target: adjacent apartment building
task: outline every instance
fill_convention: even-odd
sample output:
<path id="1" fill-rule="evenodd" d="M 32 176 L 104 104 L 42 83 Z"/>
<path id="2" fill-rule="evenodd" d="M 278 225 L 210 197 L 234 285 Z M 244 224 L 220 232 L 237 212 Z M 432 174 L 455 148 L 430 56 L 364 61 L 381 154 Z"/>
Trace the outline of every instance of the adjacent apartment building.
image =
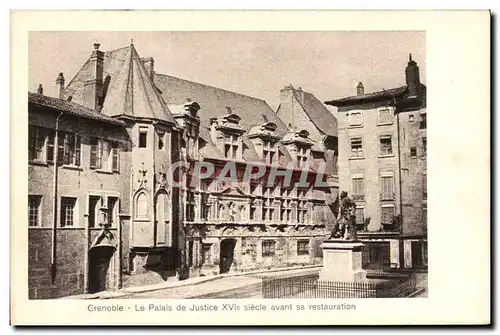
<path id="1" fill-rule="evenodd" d="M 356 214 L 358 229 L 358 235 L 367 246 L 363 256 L 363 267 L 368 268 L 427 268 L 427 184 L 426 155 L 427 149 L 426 88 L 420 81 L 419 67 L 410 55 L 408 64 L 405 70 L 406 85 L 377 92 L 365 93 L 362 82 L 357 85 L 357 95 L 336 99 L 324 103 L 338 108 L 338 162 L 340 189 L 348 191 L 357 205 Z"/>
<path id="2" fill-rule="evenodd" d="M 28 93 L 29 111 L 29 298 L 35 299 L 87 293 L 164 280 L 280 266 L 320 263 L 322 254 L 319 246 L 328 233 L 335 216 L 332 201 L 338 194 L 337 159 L 337 120 L 314 95 L 290 85 L 281 90 L 281 105 L 275 112 L 264 100 L 155 72 L 153 57 L 141 58 L 133 44 L 104 53 L 96 43 L 89 58 L 66 86 L 63 73 L 56 78 L 56 93 L 52 96 L 44 95 L 41 87 L 37 93 Z M 210 177 L 200 179 L 195 167 L 198 162 L 210 163 L 215 168 Z M 249 165 L 263 169 L 262 175 L 251 182 L 244 181 L 244 173 Z M 291 174 L 291 183 L 285 183 L 283 177 L 267 183 L 273 170 Z M 234 164 L 236 175 L 229 181 L 218 176 L 227 172 L 227 162 Z M 324 183 L 316 187 L 313 181 L 319 176 Z M 179 165 L 173 177 L 169 178 L 171 167 Z M 310 181 L 306 187 L 300 180 Z"/>

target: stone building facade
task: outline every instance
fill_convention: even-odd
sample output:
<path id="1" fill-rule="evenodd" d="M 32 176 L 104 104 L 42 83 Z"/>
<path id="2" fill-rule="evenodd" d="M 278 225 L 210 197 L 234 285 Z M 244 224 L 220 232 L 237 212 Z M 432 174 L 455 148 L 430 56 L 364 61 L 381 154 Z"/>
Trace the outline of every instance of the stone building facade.
<path id="1" fill-rule="evenodd" d="M 295 118 L 305 120 L 298 124 L 285 124 L 288 99 L 282 95 L 282 103 L 277 113 L 263 100 L 154 72 L 153 58 L 141 58 L 133 45 L 105 52 L 96 43 L 90 57 L 67 85 L 62 73 L 56 78 L 56 97 L 45 96 L 42 91 L 29 94 L 30 159 L 29 164 L 29 230 L 30 298 L 47 298 L 119 288 L 125 285 L 143 284 L 167 279 L 290 265 L 319 263 L 322 256 L 319 245 L 328 233 L 328 227 L 334 217 L 331 204 L 337 194 L 336 159 L 337 129 L 320 128 L 317 116 L 321 116 L 323 123 L 336 124 L 336 120 L 313 94 L 303 92 L 301 109 L 294 109 Z M 196 170 L 201 163 L 215 167 L 213 173 L 205 178 L 199 177 L 204 172 Z M 245 171 L 260 170 L 259 176 L 247 182 Z M 286 173 L 291 176 L 291 183 L 284 183 Z M 315 179 L 321 179 L 322 184 L 314 186 Z M 282 177 L 272 178 L 274 172 Z M 311 181 L 306 188 L 303 181 Z"/>
<path id="2" fill-rule="evenodd" d="M 358 228 L 358 234 L 367 246 L 364 253 L 364 267 L 427 268 L 427 197 L 426 174 L 426 87 L 420 82 L 418 64 L 412 60 L 411 55 L 406 70 L 406 86 L 365 94 L 362 82 L 357 85 L 357 95 L 325 102 L 338 108 L 339 171 L 340 189 L 348 191 L 357 204 L 356 217 Z"/>

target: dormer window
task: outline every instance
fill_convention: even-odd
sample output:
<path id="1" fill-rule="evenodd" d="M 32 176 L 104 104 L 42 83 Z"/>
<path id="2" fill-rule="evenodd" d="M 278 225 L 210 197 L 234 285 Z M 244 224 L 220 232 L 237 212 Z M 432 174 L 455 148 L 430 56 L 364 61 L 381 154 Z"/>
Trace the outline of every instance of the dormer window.
<path id="1" fill-rule="evenodd" d="M 309 154 L 309 150 L 306 148 L 302 146 L 299 146 L 297 149 L 297 165 L 299 168 L 303 168 L 307 167 L 307 163 Z"/>
<path id="2" fill-rule="evenodd" d="M 224 154 L 225 158 L 230 159 L 239 159 L 239 142 L 238 135 L 232 134 L 227 134 L 225 135 L 224 148 Z"/>
<path id="3" fill-rule="evenodd" d="M 263 157 L 266 164 L 271 164 L 275 161 L 276 153 L 276 143 L 269 140 L 263 140 Z"/>

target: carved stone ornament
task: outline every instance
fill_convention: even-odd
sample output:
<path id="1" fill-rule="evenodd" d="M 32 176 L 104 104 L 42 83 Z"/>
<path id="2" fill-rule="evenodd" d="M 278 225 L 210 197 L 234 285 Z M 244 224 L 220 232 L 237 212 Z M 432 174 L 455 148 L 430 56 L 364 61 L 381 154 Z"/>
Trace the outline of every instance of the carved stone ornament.
<path id="1" fill-rule="evenodd" d="M 147 176 L 146 178 L 147 171 L 144 165 L 144 163 L 142 163 L 140 168 L 137 173 L 137 180 L 138 186 L 137 188 L 145 187 L 147 183 Z"/>

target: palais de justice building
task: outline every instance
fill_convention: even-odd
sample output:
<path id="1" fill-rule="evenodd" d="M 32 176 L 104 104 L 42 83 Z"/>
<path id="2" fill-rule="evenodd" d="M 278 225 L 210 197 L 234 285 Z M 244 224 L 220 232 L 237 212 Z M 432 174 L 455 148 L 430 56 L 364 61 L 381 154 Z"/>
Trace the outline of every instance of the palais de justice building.
<path id="1" fill-rule="evenodd" d="M 314 95 L 290 85 L 280 90 L 281 104 L 275 112 L 264 100 L 154 72 L 153 58 L 141 58 L 133 45 L 103 53 L 96 43 L 88 59 L 67 84 L 63 74 L 57 76 L 55 93 L 45 94 L 41 86 L 37 93 L 28 93 L 29 111 L 29 298 L 47 298 L 113 289 L 128 285 L 145 284 L 174 277 L 180 278 L 270 267 L 320 263 L 322 255 L 320 245 L 328 233 L 335 216 L 332 204 L 338 193 L 337 162 L 337 120 Z M 192 181 L 194 175 L 192 168 L 196 162 L 211 162 L 216 168 L 212 178 Z M 265 171 L 264 177 L 249 183 L 242 180 L 248 164 L 262 166 Z M 270 169 L 291 172 L 292 185 L 286 185 L 280 178 L 272 185 L 266 184 Z M 237 180 L 223 182 L 217 177 L 227 162 L 233 162 L 237 168 Z M 297 183 L 304 172 L 310 182 L 320 174 L 325 183 L 320 187 L 299 187 Z M 167 175 L 170 168 L 180 162 L 186 167 L 177 169 L 173 180 Z M 342 115 L 340 130 L 344 129 L 346 116 Z M 341 149 L 348 145 L 342 134 Z M 182 181 L 182 187 L 173 186 L 174 181 Z M 372 224 L 379 224 L 374 211 Z M 346 170 L 343 162 L 343 174 L 356 173 Z M 414 113 L 415 123 L 420 116 Z"/>

